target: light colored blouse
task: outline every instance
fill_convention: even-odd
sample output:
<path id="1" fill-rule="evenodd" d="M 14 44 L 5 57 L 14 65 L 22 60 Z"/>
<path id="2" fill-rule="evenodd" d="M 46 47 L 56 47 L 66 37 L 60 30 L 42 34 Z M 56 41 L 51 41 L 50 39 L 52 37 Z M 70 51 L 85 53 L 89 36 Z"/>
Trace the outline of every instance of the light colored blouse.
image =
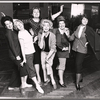
<path id="1" fill-rule="evenodd" d="M 32 37 L 27 30 L 22 30 L 21 32 L 20 30 L 18 36 L 20 40 L 21 38 L 24 42 L 24 46 L 26 56 L 27 54 L 31 54 L 35 52 L 35 49 L 33 43 L 33 38 Z"/>

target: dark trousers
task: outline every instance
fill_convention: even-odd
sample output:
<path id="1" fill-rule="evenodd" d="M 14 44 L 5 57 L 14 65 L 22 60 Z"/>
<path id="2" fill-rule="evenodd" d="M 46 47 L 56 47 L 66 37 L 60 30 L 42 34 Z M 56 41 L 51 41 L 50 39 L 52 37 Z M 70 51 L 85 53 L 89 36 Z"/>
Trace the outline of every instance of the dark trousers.
<path id="1" fill-rule="evenodd" d="M 20 60 L 18 61 L 11 58 L 11 59 L 13 62 L 13 66 L 11 78 L 9 85 L 9 87 L 19 87 L 21 84 L 21 77 L 28 75 L 27 71 L 24 65 L 22 68 L 20 65 L 21 60 L 20 62 Z"/>
<path id="2" fill-rule="evenodd" d="M 76 73 L 79 74 L 77 73 L 81 74 L 82 72 L 83 65 L 82 67 L 82 65 L 86 54 L 77 52 L 74 52 L 75 62 Z"/>

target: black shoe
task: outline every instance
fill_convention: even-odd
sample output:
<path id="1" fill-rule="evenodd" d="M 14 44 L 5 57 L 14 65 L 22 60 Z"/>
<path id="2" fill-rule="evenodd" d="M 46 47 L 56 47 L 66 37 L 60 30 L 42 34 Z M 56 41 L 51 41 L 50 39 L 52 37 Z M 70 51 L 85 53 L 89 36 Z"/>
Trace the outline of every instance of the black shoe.
<path id="1" fill-rule="evenodd" d="M 79 90 L 80 90 L 80 85 L 78 84 L 76 84 L 76 89 Z"/>
<path id="2" fill-rule="evenodd" d="M 83 79 L 81 79 L 80 82 L 83 82 Z"/>
<path id="3" fill-rule="evenodd" d="M 61 87 L 67 87 L 65 84 L 61 84 L 59 83 Z"/>

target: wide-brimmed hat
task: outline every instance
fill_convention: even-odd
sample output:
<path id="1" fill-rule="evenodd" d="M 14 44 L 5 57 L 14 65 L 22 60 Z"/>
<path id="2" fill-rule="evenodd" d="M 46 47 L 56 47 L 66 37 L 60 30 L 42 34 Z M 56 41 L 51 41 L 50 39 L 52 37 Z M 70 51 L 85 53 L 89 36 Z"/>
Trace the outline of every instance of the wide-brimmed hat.
<path id="1" fill-rule="evenodd" d="M 52 21 L 47 19 L 42 19 L 40 25 L 41 29 L 43 27 L 44 23 L 49 23 L 50 27 L 51 30 L 53 26 L 53 25 Z"/>
<path id="2" fill-rule="evenodd" d="M 5 23 L 4 22 L 8 20 L 9 21 L 13 22 L 13 19 L 9 16 L 5 16 L 1 18 L 1 22 L 2 26 L 5 26 Z"/>
<path id="3" fill-rule="evenodd" d="M 63 16 L 59 16 L 57 19 L 57 22 L 61 21 L 65 21 L 65 18 Z"/>

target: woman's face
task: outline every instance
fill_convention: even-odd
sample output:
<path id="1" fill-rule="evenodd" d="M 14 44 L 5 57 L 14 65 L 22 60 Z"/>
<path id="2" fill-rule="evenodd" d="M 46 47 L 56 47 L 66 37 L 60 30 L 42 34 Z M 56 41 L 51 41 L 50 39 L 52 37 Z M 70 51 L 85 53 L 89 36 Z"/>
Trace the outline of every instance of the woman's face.
<path id="1" fill-rule="evenodd" d="M 50 28 L 50 26 L 48 22 L 45 22 L 43 26 L 43 30 L 44 32 L 48 32 Z"/>
<path id="2" fill-rule="evenodd" d="M 32 15 L 34 18 L 39 18 L 40 17 L 40 13 L 39 9 L 34 9 Z"/>
<path id="3" fill-rule="evenodd" d="M 87 25 L 88 23 L 88 19 L 84 17 L 83 16 L 82 23 L 83 25 Z"/>
<path id="4" fill-rule="evenodd" d="M 59 21 L 59 27 L 61 30 L 65 29 L 65 22 L 63 21 Z"/>
<path id="5" fill-rule="evenodd" d="M 10 21 L 8 20 L 4 22 L 7 29 L 13 29 L 13 23 Z"/>
<path id="6" fill-rule="evenodd" d="M 23 30 L 24 28 L 24 27 L 23 23 L 19 22 L 18 23 L 17 21 L 15 26 L 19 29 L 17 30 Z"/>

